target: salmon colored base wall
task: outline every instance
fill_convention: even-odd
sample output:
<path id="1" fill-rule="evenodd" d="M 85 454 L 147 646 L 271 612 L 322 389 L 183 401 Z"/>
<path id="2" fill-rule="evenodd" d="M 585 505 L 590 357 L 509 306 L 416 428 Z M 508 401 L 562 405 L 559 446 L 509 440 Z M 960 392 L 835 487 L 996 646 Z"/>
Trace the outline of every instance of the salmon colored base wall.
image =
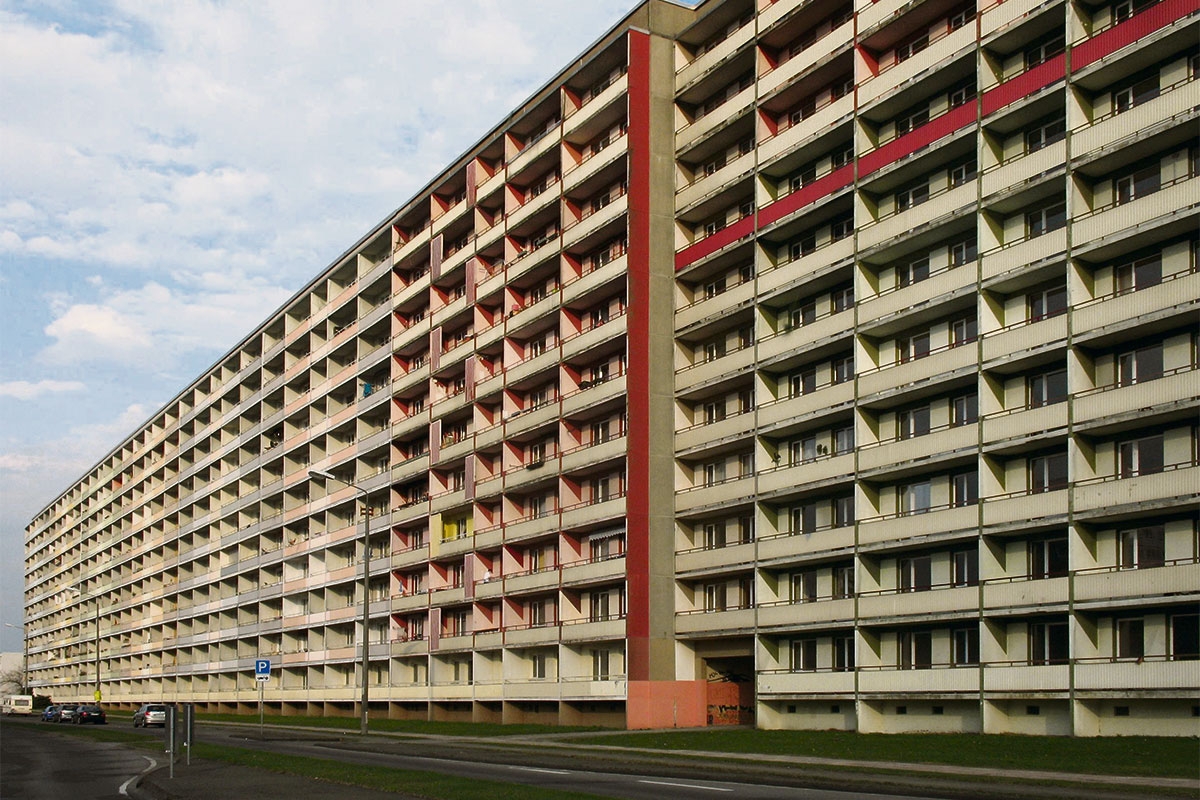
<path id="1" fill-rule="evenodd" d="M 706 721 L 708 725 L 754 725 L 754 701 L 753 684 L 748 682 L 733 683 L 729 682 L 722 683 L 712 682 L 707 684 L 706 699 Z"/>
<path id="2" fill-rule="evenodd" d="M 626 724 L 629 730 L 666 728 L 703 727 L 707 722 L 707 683 L 703 681 L 630 681 L 627 685 Z"/>

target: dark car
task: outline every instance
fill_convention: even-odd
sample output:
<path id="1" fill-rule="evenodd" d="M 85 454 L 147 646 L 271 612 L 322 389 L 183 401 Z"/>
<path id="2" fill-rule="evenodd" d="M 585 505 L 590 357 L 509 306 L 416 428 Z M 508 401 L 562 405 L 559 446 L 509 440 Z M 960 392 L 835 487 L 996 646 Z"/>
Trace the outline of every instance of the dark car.
<path id="1" fill-rule="evenodd" d="M 65 722 L 72 722 L 75 714 L 80 704 L 72 703 L 67 703 L 59 706 L 59 713 L 55 721 L 60 723 Z"/>
<path id="2" fill-rule="evenodd" d="M 49 705 L 42 712 L 41 720 L 45 722 L 57 722 L 59 719 L 60 710 L 58 705 Z"/>
<path id="3" fill-rule="evenodd" d="M 77 708 L 72 722 L 78 724 L 106 724 L 106 713 L 102 708 L 96 705 L 82 705 Z"/>
<path id="4" fill-rule="evenodd" d="M 166 726 L 167 708 L 165 704 L 143 704 L 134 712 L 133 719 L 133 723 L 135 727 L 144 727 L 152 725 Z"/>

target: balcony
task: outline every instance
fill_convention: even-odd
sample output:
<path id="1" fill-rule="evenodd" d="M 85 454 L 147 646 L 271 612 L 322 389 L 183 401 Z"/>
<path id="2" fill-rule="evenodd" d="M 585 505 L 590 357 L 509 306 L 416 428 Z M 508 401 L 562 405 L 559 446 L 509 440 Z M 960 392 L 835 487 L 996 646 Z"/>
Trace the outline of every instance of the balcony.
<path id="1" fill-rule="evenodd" d="M 699 361 L 676 370 L 676 384 L 677 392 L 686 392 L 726 376 L 747 373 L 754 364 L 754 346 L 747 346 L 708 361 Z"/>
<path id="2" fill-rule="evenodd" d="M 591 584 L 623 579 L 626 574 L 626 563 L 623 555 L 599 560 L 589 560 L 564 564 L 562 568 L 562 585 L 567 586 Z"/>
<path id="3" fill-rule="evenodd" d="M 504 643 L 506 647 L 525 647 L 541 645 L 557 644 L 560 640 L 560 627 L 556 622 L 540 626 L 520 628 L 507 628 L 504 633 Z"/>
<path id="4" fill-rule="evenodd" d="M 870 446 L 858 447 L 859 459 L 858 468 L 861 473 L 892 470 L 906 468 L 922 462 L 935 460 L 939 455 L 943 457 L 975 449 L 978 439 L 977 427 L 971 424 L 935 430 L 927 434 L 904 439 L 893 439 Z"/>
<path id="5" fill-rule="evenodd" d="M 626 632 L 625 618 L 612 618 L 612 619 L 592 621 L 587 619 L 568 622 L 564 622 L 561 629 L 563 642 L 569 642 L 612 640 L 624 639 Z"/>
<path id="6" fill-rule="evenodd" d="M 685 638 L 707 638 L 725 633 L 752 633 L 755 627 L 756 610 L 752 607 L 720 610 L 705 610 L 677 613 L 675 620 L 675 629 L 678 636 Z"/>
<path id="7" fill-rule="evenodd" d="M 1049 433 L 1062 432 L 1066 431 L 1068 406 L 1064 401 L 1050 405 L 1031 408 L 1020 407 L 1016 409 L 991 414 L 983 418 L 983 441 L 992 446 L 1016 442 Z"/>
<path id="8" fill-rule="evenodd" d="M 853 20 L 847 21 L 819 39 L 799 53 L 770 71 L 759 77 L 759 96 L 764 97 L 789 84 L 820 62 L 827 60 L 831 54 L 853 41 Z"/>
<path id="9" fill-rule="evenodd" d="M 563 175 L 564 185 L 564 190 L 568 192 L 602 170 L 610 164 L 624 157 L 628 151 L 628 136 L 623 134 L 601 150 L 588 157 L 584 157 L 579 163 L 572 167 L 568 167 Z"/>
<path id="10" fill-rule="evenodd" d="M 766 165 L 800 148 L 814 136 L 831 128 L 835 123 L 852 114 L 854 109 L 853 95 L 847 95 L 826 105 L 796 124 L 759 143 L 757 150 L 760 165 Z"/>
<path id="11" fill-rule="evenodd" d="M 733 415 L 711 423 L 701 423 L 678 430 L 675 437 L 676 452 L 683 453 L 692 449 L 719 442 L 739 439 L 748 436 L 755 426 L 754 414 L 747 412 Z"/>
<path id="12" fill-rule="evenodd" d="M 677 490 L 675 497 L 676 512 L 680 514 L 698 511 L 702 509 L 720 507 L 753 497 L 755 480 L 752 474 L 744 477 L 730 479 L 707 486 L 703 485 Z"/>
<path id="13" fill-rule="evenodd" d="M 1076 424 L 1083 425 L 1105 421 L 1110 418 L 1124 418 L 1133 415 L 1147 415 L 1158 409 L 1169 408 L 1179 404 L 1182 399 L 1200 397 L 1200 371 L 1191 368 L 1153 380 L 1125 386 L 1113 385 L 1079 393 L 1075 398 L 1074 415 Z"/>
<path id="14" fill-rule="evenodd" d="M 1052 259 L 1065 257 L 1066 241 L 1066 228 L 1060 228 L 1037 237 L 1020 239 L 984 254 L 982 258 L 982 278 L 985 282 L 1000 276 L 1012 276 L 1024 271 L 1028 271 L 1034 266 Z"/>
<path id="15" fill-rule="evenodd" d="M 937 194 L 931 194 L 928 200 L 906 210 L 881 218 L 877 223 L 859 226 L 859 250 L 867 250 L 888 243 L 913 231 L 935 227 L 944 218 L 962 209 L 975 204 L 977 199 L 977 189 L 974 181 L 968 181 L 962 185 Z"/>
<path id="16" fill-rule="evenodd" d="M 866 592 L 860 594 L 858 602 L 858 616 L 860 620 L 870 620 L 874 625 L 881 622 L 894 624 L 908 618 L 950 614 L 978 608 L 979 587 L 969 586 L 950 588 L 942 586 L 925 591 L 898 592 L 893 590 L 878 593 Z"/>
<path id="17" fill-rule="evenodd" d="M 615 316 L 600 324 L 563 339 L 563 361 L 570 361 L 601 344 L 625 335 L 627 331 L 627 316 L 622 312 L 619 316 Z"/>
<path id="18" fill-rule="evenodd" d="M 1197 178 L 1189 178 L 1165 187 L 1156 192 L 1123 204 L 1103 207 L 1090 214 L 1075 217 L 1073 229 L 1073 246 L 1082 248 L 1090 241 L 1127 236 L 1129 230 L 1144 229 L 1183 215 L 1196 206 Z"/>
<path id="19" fill-rule="evenodd" d="M 626 395 L 627 381 L 627 375 L 623 374 L 586 389 L 573 393 L 563 398 L 562 403 L 562 417 L 570 416 L 588 407 L 616 397 L 620 397 Z"/>
<path id="20" fill-rule="evenodd" d="M 587 524 L 601 520 L 623 518 L 626 510 L 624 494 L 620 494 L 609 499 L 582 503 L 563 509 L 562 516 L 562 528 L 567 529 L 582 527 Z"/>
<path id="21" fill-rule="evenodd" d="M 752 566 L 754 562 L 755 545 L 752 541 L 741 544 L 734 544 L 723 547 L 699 548 L 676 553 L 675 559 L 676 565 L 675 570 L 677 574 L 721 570 L 741 565 Z"/>
<path id="22" fill-rule="evenodd" d="M 1078 659 L 1075 666 L 1075 688 L 1077 692 L 1094 691 L 1108 693 L 1115 687 L 1119 687 L 1125 692 L 1144 690 L 1159 690 L 1186 691 L 1193 695 L 1200 691 L 1200 661 L 1135 660 Z"/>
<path id="23" fill-rule="evenodd" d="M 1046 578 L 1034 580 L 1023 577 L 1012 579 L 990 579 L 983 582 L 983 602 L 985 613 L 1032 613 L 1045 610 L 1060 609 L 1068 602 L 1070 596 L 1069 581 L 1067 577 Z"/>
<path id="24" fill-rule="evenodd" d="M 753 84 L 739 92 L 711 112 L 685 125 L 676 132 L 676 144 L 677 152 L 683 152 L 714 131 L 740 117 L 753 106 L 755 90 Z"/>
<path id="25" fill-rule="evenodd" d="M 565 119 L 563 126 L 563 136 L 568 136 L 590 120 L 595 118 L 597 113 L 607 108 L 620 99 L 628 90 L 628 76 L 627 71 L 602 90 L 594 94 L 576 110 Z"/>
<path id="26" fill-rule="evenodd" d="M 1123 600 L 1152 599 L 1161 600 L 1164 596 L 1195 597 L 1200 590 L 1200 563 L 1189 561 L 1164 567 L 1099 571 L 1091 570 L 1079 572 L 1075 579 L 1074 598 L 1077 604 L 1093 602 L 1105 606 Z"/>
<path id="27" fill-rule="evenodd" d="M 551 591 L 558 588 L 560 580 L 557 566 L 544 569 L 505 577 L 503 585 L 504 593 L 509 596 L 521 594 L 527 594 Z"/>
<path id="28" fill-rule="evenodd" d="M 754 168 L 755 154 L 751 151 L 731 161 L 721 168 L 710 174 L 702 174 L 689 184 L 684 185 L 676 193 L 676 208 L 682 210 L 704 199 L 710 195 L 714 195 L 733 180 L 751 172 Z"/>
<path id="29" fill-rule="evenodd" d="M 1056 316 L 1029 323 L 1023 322 L 986 333 L 983 338 L 983 356 L 985 364 L 991 364 L 998 361 L 1017 360 L 1026 355 L 1046 348 L 1065 347 L 1067 334 L 1067 315 L 1061 314 Z"/>
<path id="30" fill-rule="evenodd" d="M 1076 157 L 1083 154 L 1101 151 L 1115 144 L 1139 136 L 1143 130 L 1162 127 L 1162 121 L 1177 118 L 1182 121 L 1187 118 L 1195 107 L 1200 106 L 1200 82 L 1193 79 L 1175 87 L 1165 87 L 1158 97 L 1137 105 L 1119 114 L 1112 114 L 1090 124 L 1074 130 L 1072 136 L 1072 150 Z"/>
<path id="31" fill-rule="evenodd" d="M 1022 662 L 986 663 L 983 672 L 984 680 L 984 693 L 1066 693 L 1070 687 L 1070 667 L 1066 664 L 1044 665 L 1031 665 Z"/>
<path id="32" fill-rule="evenodd" d="M 878 544 L 911 540 L 917 541 L 945 533 L 977 529 L 979 509 L 973 506 L 932 508 L 927 512 L 902 515 L 888 515 L 860 520 L 859 526 L 859 545 Z"/>
<path id="33" fill-rule="evenodd" d="M 715 67 L 741 51 L 754 38 L 755 26 L 753 21 L 742 26 L 727 38 L 713 46 L 677 71 L 674 85 L 682 90 L 698 80 Z"/>
<path id="34" fill-rule="evenodd" d="M 625 456 L 628 442 L 625 436 L 617 436 L 609 440 L 583 446 L 563 453 L 561 460 L 561 469 L 564 474 L 587 466 L 605 461 L 620 459 Z"/>
<path id="35" fill-rule="evenodd" d="M 827 384 L 819 387 L 814 391 L 762 404 L 757 409 L 760 429 L 767 429 L 791 421 L 803 418 L 836 412 L 853 404 L 854 400 L 854 384 L 852 380 L 838 384 Z"/>
<path id="36" fill-rule="evenodd" d="M 1060 490 L 1035 493 L 1020 491 L 998 496 L 981 498 L 984 527 L 1033 527 L 1053 521 L 1064 521 L 1068 510 L 1067 489 Z"/>
<path id="37" fill-rule="evenodd" d="M 756 672 L 756 692 L 758 697 L 765 698 L 776 696 L 788 698 L 809 695 L 852 695 L 855 691 L 855 673 L 851 671 L 812 671 L 798 672 L 783 670 L 771 670 Z"/>
<path id="38" fill-rule="evenodd" d="M 560 126 L 556 125 L 550 130 L 531 142 L 518 154 L 512 159 L 508 166 L 508 176 L 518 175 L 541 156 L 557 148 L 560 141 Z"/>
<path id="39" fill-rule="evenodd" d="M 1160 316 L 1166 310 L 1176 310 L 1180 312 L 1200 304 L 1200 272 L 1192 272 L 1171 277 L 1158 285 L 1118 295 L 1109 295 L 1077 306 L 1074 310 L 1074 326 L 1077 331 L 1100 332 L 1130 323 L 1151 315 Z"/>
<path id="40" fill-rule="evenodd" d="M 760 495 L 783 495 L 801 488 L 851 478 L 854 472 L 854 454 L 849 452 L 844 454 L 821 457 L 794 465 L 763 470 L 758 473 L 758 491 Z"/>
<path id="41" fill-rule="evenodd" d="M 563 247 L 570 247 L 622 216 L 628 211 L 628 194 L 624 193 L 601 208 L 584 216 L 577 222 L 570 225 L 563 230 Z"/>
<path id="42" fill-rule="evenodd" d="M 758 540 L 758 555 L 759 563 L 781 564 L 799 562 L 814 554 L 826 554 L 837 551 L 851 551 L 855 545 L 855 533 L 853 525 L 819 530 L 808 533 L 798 532 L 767 536 Z"/>
<path id="43" fill-rule="evenodd" d="M 898 669 L 894 668 L 874 669 L 859 669 L 859 691 L 863 694 L 910 694 L 914 695 L 931 694 L 962 693 L 978 694 L 980 688 L 979 669 L 974 666 L 949 668 L 945 664 L 931 669 Z"/>
<path id="44" fill-rule="evenodd" d="M 945 269 L 920 282 L 886 291 L 874 296 L 867 296 L 857 303 L 860 328 L 900 315 L 936 306 L 950 296 L 957 295 L 974 288 L 978 272 L 969 265 Z"/>
<path id="45" fill-rule="evenodd" d="M 852 314 L 827 314 L 809 323 L 786 329 L 777 334 L 763 337 L 759 339 L 759 362 L 769 363 L 774 360 L 793 355 L 798 351 L 813 344 L 840 337 L 850 338 L 852 323 Z"/>
<path id="46" fill-rule="evenodd" d="M 936 382 L 957 372 L 973 369 L 977 361 L 977 352 L 975 346 L 960 346 L 931 350 L 928 356 L 893 365 L 887 365 L 859 374 L 859 396 L 863 397 L 904 389 L 915 384 Z"/>
<path id="47" fill-rule="evenodd" d="M 988 198 L 998 193 L 1011 191 L 1050 173 L 1062 170 L 1065 163 L 1065 140 L 1060 140 L 1033 152 L 1009 159 L 982 172 L 982 197 Z"/>
<path id="48" fill-rule="evenodd" d="M 931 37 L 928 47 L 915 56 L 881 71 L 874 77 L 861 83 L 859 89 L 859 106 L 862 107 L 905 84 L 918 79 L 945 66 L 945 62 L 966 48 L 972 48 L 975 43 L 975 25 L 968 24 L 936 40 Z M 859 30 L 866 30 L 869 26 L 865 18 L 870 17 L 869 9 L 864 9 L 860 16 Z M 877 5 L 887 5 L 889 0 L 881 0 Z"/>
<path id="49" fill-rule="evenodd" d="M 837 265 L 848 262 L 854 255 L 854 237 L 847 237 L 817 249 L 797 260 L 782 263 L 774 267 L 765 267 L 759 271 L 759 295 L 770 295 L 787 288 L 802 284 L 816 276 L 828 272 Z"/>
<path id="50" fill-rule="evenodd" d="M 793 602 L 783 601 L 774 603 L 760 604 L 758 611 L 758 624 L 760 628 L 790 629 L 799 626 L 826 626 L 844 624 L 851 627 L 855 618 L 854 598 L 833 599 L 821 598 L 810 602 Z"/>
<path id="51" fill-rule="evenodd" d="M 1122 506 L 1130 505 L 1156 507 L 1194 504 L 1200 492 L 1200 467 L 1192 465 L 1180 465 L 1174 469 L 1160 473 L 1121 479 L 1110 477 L 1076 483 L 1074 490 L 1074 509 L 1077 514 L 1102 516 Z"/>

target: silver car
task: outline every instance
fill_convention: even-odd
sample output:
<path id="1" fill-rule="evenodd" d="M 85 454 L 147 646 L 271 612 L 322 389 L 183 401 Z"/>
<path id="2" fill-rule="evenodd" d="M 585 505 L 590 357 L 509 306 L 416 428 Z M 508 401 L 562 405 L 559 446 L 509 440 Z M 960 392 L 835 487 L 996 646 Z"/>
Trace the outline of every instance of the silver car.
<path id="1" fill-rule="evenodd" d="M 76 711 L 79 706 L 77 703 L 67 703 L 61 705 L 59 714 L 56 721 L 60 723 L 67 722 L 73 722 Z"/>
<path id="2" fill-rule="evenodd" d="M 165 727 L 167 714 L 167 707 L 162 704 L 143 704 L 134 712 L 133 719 L 133 723 L 135 727 L 143 727 L 153 725 Z"/>

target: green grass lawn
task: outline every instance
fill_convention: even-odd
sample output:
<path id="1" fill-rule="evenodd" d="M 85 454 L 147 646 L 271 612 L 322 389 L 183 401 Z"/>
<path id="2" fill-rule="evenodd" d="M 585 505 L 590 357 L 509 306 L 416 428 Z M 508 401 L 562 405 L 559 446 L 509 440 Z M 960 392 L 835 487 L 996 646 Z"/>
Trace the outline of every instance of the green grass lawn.
<path id="1" fill-rule="evenodd" d="M 369 721 L 370 730 L 375 732 L 484 737 L 513 736 L 548 733 L 593 732 L 603 729 L 595 727 L 568 727 L 528 724 L 513 724 L 507 725 L 464 722 L 435 722 L 416 720 L 397 720 L 382 718 L 376 718 Z M 322 728 L 333 728 L 358 732 L 360 720 L 356 717 L 276 716 L 264 715 L 264 725 L 287 725 Z M 222 714 L 196 714 L 197 721 L 248 723 L 258 724 L 258 715 Z"/>
<path id="2" fill-rule="evenodd" d="M 789 755 L 873 761 L 888 761 L 1071 772 L 1087 774 L 1196 778 L 1200 776 L 1200 739 L 1177 737 L 1120 737 L 1086 738 L 953 734 L 862 734 L 833 731 L 710 730 L 655 733 L 634 733 L 571 737 L 571 742 L 644 748 Z"/>

